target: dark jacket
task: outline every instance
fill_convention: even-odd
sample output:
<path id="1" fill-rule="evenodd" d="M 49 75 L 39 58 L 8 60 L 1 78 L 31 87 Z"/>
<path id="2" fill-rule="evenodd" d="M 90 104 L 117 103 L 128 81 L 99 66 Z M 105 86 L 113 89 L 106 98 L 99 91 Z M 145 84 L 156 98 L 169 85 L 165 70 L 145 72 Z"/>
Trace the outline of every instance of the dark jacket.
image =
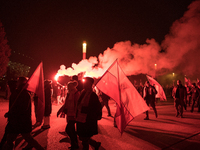
<path id="1" fill-rule="evenodd" d="M 177 100 L 184 101 L 185 101 L 187 96 L 187 92 L 185 87 L 181 85 L 177 86 L 176 85 L 173 89 L 172 93 L 172 97 Z"/>
<path id="2" fill-rule="evenodd" d="M 82 108 L 81 112 L 87 114 L 86 121 L 85 123 L 77 122 L 77 132 L 80 137 L 90 137 L 96 134 L 98 134 L 98 131 L 97 120 L 101 119 L 102 113 L 101 104 L 98 97 L 95 92 L 92 92 L 90 96 L 89 102 L 88 106 L 82 107 Z M 80 105 L 83 98 L 86 93 L 87 92 L 83 91 L 82 92 L 78 101 L 77 108 Z"/>
<path id="3" fill-rule="evenodd" d="M 198 100 L 200 96 L 200 89 L 199 91 L 198 87 L 194 87 L 190 90 L 189 94 L 191 94 L 192 100 Z"/>
<path id="4" fill-rule="evenodd" d="M 155 87 L 150 85 L 149 87 L 145 86 L 144 88 L 144 92 L 143 95 L 144 93 L 144 98 L 146 101 L 147 102 L 155 102 L 155 96 L 157 93 L 157 89 L 156 91 Z"/>
<path id="5" fill-rule="evenodd" d="M 49 84 L 45 85 L 44 89 L 45 87 L 44 93 L 45 91 L 45 107 L 44 116 L 50 116 L 50 115 L 52 111 L 51 95 L 51 92 L 52 88 L 50 84 Z"/>
<path id="6" fill-rule="evenodd" d="M 31 111 L 31 100 L 29 92 L 26 90 L 25 89 L 21 91 L 21 89 L 17 89 L 11 94 L 10 99 L 8 117 L 8 133 L 18 133 L 16 134 L 23 133 L 30 133 L 32 130 Z"/>

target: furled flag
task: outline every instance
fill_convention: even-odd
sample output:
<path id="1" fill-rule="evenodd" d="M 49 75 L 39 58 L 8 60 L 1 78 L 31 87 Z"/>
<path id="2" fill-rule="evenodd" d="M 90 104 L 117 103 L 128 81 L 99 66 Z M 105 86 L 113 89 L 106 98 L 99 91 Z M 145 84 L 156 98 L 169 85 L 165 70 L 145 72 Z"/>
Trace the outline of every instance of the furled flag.
<path id="1" fill-rule="evenodd" d="M 36 69 L 28 81 L 28 85 L 27 90 L 32 92 L 36 94 L 38 97 L 38 103 L 36 112 L 37 116 L 37 121 L 42 121 L 44 114 L 44 107 L 45 103 L 44 92 L 44 84 L 43 67 L 43 63 L 41 62 Z"/>
<path id="2" fill-rule="evenodd" d="M 199 85 L 200 83 L 200 81 L 197 77 L 197 85 Z"/>
<path id="3" fill-rule="evenodd" d="M 116 60 L 104 74 L 101 78 L 96 85 L 97 88 L 104 93 L 111 97 L 116 102 L 117 106 L 115 117 L 116 124 L 118 128 L 121 133 L 122 134 L 125 128 L 132 119 L 136 116 L 148 110 L 149 110 L 149 108 L 146 104 L 144 100 L 129 80 L 124 73 Z"/>
<path id="4" fill-rule="evenodd" d="M 161 101 L 166 101 L 167 100 L 166 97 L 165 93 L 162 87 L 156 80 L 151 77 L 147 75 L 146 76 L 151 85 L 154 85 L 157 91 L 156 98 L 160 98 Z"/>
<path id="5" fill-rule="evenodd" d="M 192 86 L 192 84 L 190 80 L 191 79 L 187 79 L 185 76 L 185 84 L 189 85 L 187 86 Z"/>

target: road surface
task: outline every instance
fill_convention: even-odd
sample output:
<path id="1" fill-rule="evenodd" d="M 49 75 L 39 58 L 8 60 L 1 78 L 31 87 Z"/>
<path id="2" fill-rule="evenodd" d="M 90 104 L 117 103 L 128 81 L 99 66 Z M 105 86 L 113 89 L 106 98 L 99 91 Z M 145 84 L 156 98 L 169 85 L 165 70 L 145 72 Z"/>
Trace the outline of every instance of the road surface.
<path id="1" fill-rule="evenodd" d="M 108 117 L 107 116 L 107 111 L 105 107 L 103 109 L 103 118 L 99 122 L 99 134 L 92 137 L 97 141 L 101 142 L 100 150 L 159 150 L 164 149 L 168 150 L 173 149 L 180 149 L 191 150 L 200 149 L 200 113 L 197 113 L 197 107 L 192 114 L 189 107 L 187 111 L 184 111 L 184 118 L 179 118 L 175 117 L 175 110 L 172 102 L 158 102 L 157 104 L 158 118 L 155 118 L 152 108 L 149 112 L 150 120 L 144 120 L 145 116 L 145 113 L 141 114 L 133 119 L 126 128 L 123 134 L 120 133 L 117 128 L 114 127 L 113 122 L 113 117 Z M 61 106 L 53 103 L 53 110 L 51 116 L 51 129 L 42 130 L 40 126 L 36 128 L 32 131 L 32 134 L 37 141 L 47 150 L 67 150 L 70 145 L 70 141 L 68 136 L 63 133 L 65 129 L 66 123 L 66 118 L 57 118 L 56 115 L 57 111 Z M 3 116 L 8 109 L 8 101 L 1 98 L 0 101 L 0 139 L 2 138 L 6 124 L 6 120 Z M 26 147 L 27 143 L 19 136 L 15 143 L 16 147 L 15 148 L 16 150 L 20 150 L 25 147 Z M 109 103 L 111 110 L 112 115 L 114 116 L 116 108 L 114 101 L 110 100 Z M 32 116 L 33 124 L 35 123 L 35 119 L 34 112 L 32 111 Z M 79 142 L 80 149 L 82 148 L 80 140 Z M 92 147 L 90 147 L 90 150 L 95 149 Z M 34 106 L 32 106 L 32 109 L 33 110 Z"/>

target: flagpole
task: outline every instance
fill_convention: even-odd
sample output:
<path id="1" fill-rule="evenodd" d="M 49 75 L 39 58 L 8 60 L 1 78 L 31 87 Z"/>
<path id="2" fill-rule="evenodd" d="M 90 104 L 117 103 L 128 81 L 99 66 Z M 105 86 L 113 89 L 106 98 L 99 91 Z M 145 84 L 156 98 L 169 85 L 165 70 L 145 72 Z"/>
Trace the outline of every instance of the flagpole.
<path id="1" fill-rule="evenodd" d="M 122 106 L 121 101 L 121 91 L 120 84 L 119 71 L 119 65 L 117 60 L 116 59 L 117 63 L 117 67 L 118 65 L 117 70 L 118 80 L 118 84 L 119 95 L 120 101 L 120 106 L 118 106 L 120 110 L 120 115 L 122 110 L 120 109 L 122 109 L 121 104 Z M 120 127 L 121 125 L 121 129 L 120 129 L 122 132 L 122 122 L 119 123 L 121 123 Z M 122 133 L 121 131 L 121 137 L 122 135 L 123 131 Z M 115 115 L 115 117 L 116 117 L 116 116 Z"/>

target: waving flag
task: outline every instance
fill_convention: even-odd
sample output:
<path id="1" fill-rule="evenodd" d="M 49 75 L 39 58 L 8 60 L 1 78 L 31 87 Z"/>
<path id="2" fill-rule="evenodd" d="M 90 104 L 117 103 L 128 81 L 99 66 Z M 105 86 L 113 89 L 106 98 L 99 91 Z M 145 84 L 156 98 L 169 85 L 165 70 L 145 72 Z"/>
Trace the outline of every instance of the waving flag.
<path id="1" fill-rule="evenodd" d="M 146 76 L 151 85 L 155 85 L 155 87 L 157 91 L 156 98 L 160 98 L 160 100 L 165 101 L 167 100 L 166 97 L 165 93 L 162 87 L 156 80 L 151 77 L 147 75 Z"/>
<path id="2" fill-rule="evenodd" d="M 28 82 L 28 85 L 27 90 L 32 92 L 36 94 L 38 97 L 38 104 L 36 112 L 38 117 L 37 119 L 38 121 L 42 121 L 44 114 L 44 107 L 45 103 L 44 92 L 44 84 L 43 67 L 43 63 L 41 62 L 38 66 L 35 71 L 30 78 Z"/>
<path id="3" fill-rule="evenodd" d="M 117 106 L 117 108 L 115 118 L 116 124 L 120 132 L 123 133 L 123 132 L 125 128 L 132 119 L 136 116 L 148 110 L 149 110 L 149 108 L 146 104 L 146 103 L 138 92 L 126 76 L 120 67 L 117 61 L 117 59 L 111 66 L 104 74 L 96 85 L 97 88 L 104 93 L 112 98 L 116 102 Z"/>

